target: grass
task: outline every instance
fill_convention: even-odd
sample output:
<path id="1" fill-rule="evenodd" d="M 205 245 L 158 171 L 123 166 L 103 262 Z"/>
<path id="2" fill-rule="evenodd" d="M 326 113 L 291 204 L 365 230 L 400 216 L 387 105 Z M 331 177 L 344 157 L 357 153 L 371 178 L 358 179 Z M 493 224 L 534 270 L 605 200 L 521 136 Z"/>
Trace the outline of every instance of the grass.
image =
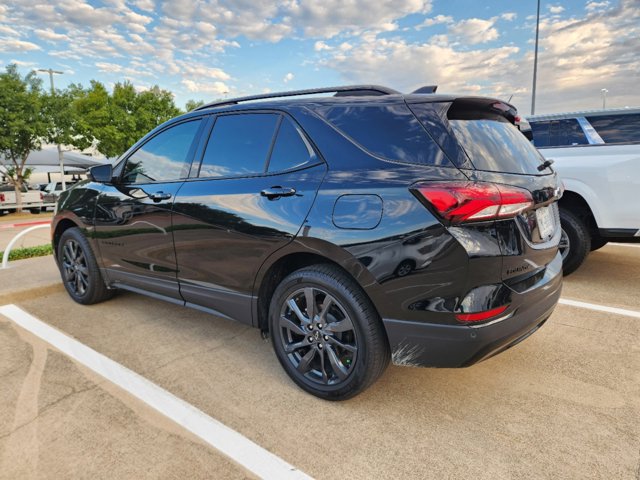
<path id="1" fill-rule="evenodd" d="M 44 245 L 13 249 L 10 251 L 9 258 L 10 261 L 25 259 L 43 256 L 52 255 L 53 252 L 51 244 Z M 0 260 L 2 257 L 5 252 L 0 252 Z"/>

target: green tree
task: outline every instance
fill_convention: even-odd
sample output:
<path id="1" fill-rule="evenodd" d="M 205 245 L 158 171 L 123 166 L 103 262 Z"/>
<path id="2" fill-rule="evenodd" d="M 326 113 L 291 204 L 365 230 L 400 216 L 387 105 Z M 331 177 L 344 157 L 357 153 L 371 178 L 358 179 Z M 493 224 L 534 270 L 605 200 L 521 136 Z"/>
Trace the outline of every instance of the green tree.
<path id="1" fill-rule="evenodd" d="M 185 108 L 186 112 L 188 112 L 192 111 L 201 106 L 204 105 L 205 102 L 201 100 L 195 100 L 191 99 L 186 102 Z"/>
<path id="2" fill-rule="evenodd" d="M 87 138 L 95 138 L 98 142 L 98 150 L 109 158 L 119 156 L 144 135 L 160 124 L 181 113 L 175 104 L 171 93 L 156 86 L 146 91 L 137 92 L 130 82 L 119 83 L 115 85 L 111 96 L 101 83 L 93 81 L 90 88 L 77 98 L 74 102 L 77 115 L 82 119 L 83 131 Z"/>
<path id="3" fill-rule="evenodd" d="M 30 152 L 41 148 L 41 139 L 46 136 L 48 129 L 47 119 L 41 114 L 42 98 L 41 80 L 32 72 L 23 77 L 18 73 L 16 64 L 12 64 L 6 67 L 6 71 L 0 74 L 0 153 L 4 158 L 5 165 L 2 167 L 8 180 L 15 187 L 18 212 L 22 210 L 22 197 L 20 193 L 28 175 L 25 163 Z"/>

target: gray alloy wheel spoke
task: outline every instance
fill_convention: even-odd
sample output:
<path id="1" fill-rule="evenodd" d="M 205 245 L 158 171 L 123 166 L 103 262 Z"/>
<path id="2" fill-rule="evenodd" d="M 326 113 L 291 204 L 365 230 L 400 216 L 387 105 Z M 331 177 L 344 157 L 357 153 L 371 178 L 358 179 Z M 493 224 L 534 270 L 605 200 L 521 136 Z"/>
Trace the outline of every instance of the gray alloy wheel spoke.
<path id="1" fill-rule="evenodd" d="M 328 312 L 331 307 L 335 304 L 335 300 L 331 296 L 327 294 L 324 299 L 323 302 L 319 316 L 320 320 L 324 323 L 327 323 L 326 318 Z"/>
<path id="2" fill-rule="evenodd" d="M 315 300 L 314 289 L 310 287 L 304 288 L 304 292 L 306 303 L 306 309 L 308 318 L 312 321 L 315 316 L 316 312 L 316 304 Z"/>
<path id="3" fill-rule="evenodd" d="M 357 347 L 354 345 L 344 343 L 335 338 L 331 336 L 330 336 L 328 340 L 331 343 L 336 346 L 353 353 L 357 352 Z"/>
<path id="4" fill-rule="evenodd" d="M 332 346 L 327 345 L 325 349 L 330 363 L 333 370 L 336 375 L 342 380 L 346 378 L 348 374 L 348 370 L 341 362 L 337 356 Z"/>
<path id="5" fill-rule="evenodd" d="M 64 246 L 64 257 L 70 262 L 72 262 L 75 258 L 75 257 L 73 250 L 72 251 L 71 241 Z"/>
<path id="6" fill-rule="evenodd" d="M 301 323 L 301 324 L 306 325 L 310 323 L 310 320 L 307 318 L 305 316 L 301 311 L 294 298 L 290 298 L 287 302 L 287 304 L 289 307 L 294 313 L 298 319 Z"/>
<path id="7" fill-rule="evenodd" d="M 317 351 L 315 348 L 311 348 L 301 359 L 297 367 L 298 371 L 303 374 L 310 370 L 310 365 L 315 356 Z"/>
<path id="8" fill-rule="evenodd" d="M 285 352 L 288 353 L 292 353 L 297 350 L 301 348 L 306 347 L 310 345 L 310 344 L 306 337 L 305 339 L 301 340 L 302 341 L 290 343 L 285 345 Z"/>
<path id="9" fill-rule="evenodd" d="M 337 333 L 341 333 L 353 330 L 353 326 L 349 318 L 347 317 L 337 322 L 328 323 L 324 329 L 326 332 Z"/>
<path id="10" fill-rule="evenodd" d="M 324 350 L 319 352 L 320 354 L 320 362 L 322 375 L 322 379 L 323 383 L 328 384 L 329 380 L 325 364 L 325 352 Z"/>
<path id="11" fill-rule="evenodd" d="M 280 318 L 280 327 L 282 328 L 286 328 L 294 333 L 298 335 L 306 335 L 305 331 L 301 326 L 297 325 L 292 321 L 286 318 L 285 316 L 281 315 Z"/>
<path id="12" fill-rule="evenodd" d="M 84 289 L 82 280 L 82 276 L 76 273 L 75 280 L 75 289 L 77 293 L 82 294 L 84 293 Z"/>

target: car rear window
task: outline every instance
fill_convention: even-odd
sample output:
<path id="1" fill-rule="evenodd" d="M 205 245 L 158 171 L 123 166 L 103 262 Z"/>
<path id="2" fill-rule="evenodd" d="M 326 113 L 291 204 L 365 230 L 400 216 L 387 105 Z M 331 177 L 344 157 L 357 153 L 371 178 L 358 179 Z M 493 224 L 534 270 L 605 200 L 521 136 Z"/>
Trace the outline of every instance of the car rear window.
<path id="1" fill-rule="evenodd" d="M 392 161 L 439 166 L 454 167 L 440 148 L 429 135 L 422 125 L 405 104 L 389 104 L 387 105 L 342 105 L 327 107 L 320 107 L 316 110 L 321 116 L 362 148 L 379 157 Z"/>
<path id="2" fill-rule="evenodd" d="M 480 170 L 497 172 L 521 174 L 540 174 L 537 168 L 543 160 L 541 156 L 536 149 L 517 128 L 506 120 L 495 119 L 453 120 L 448 120 L 458 141 L 469 157 L 476 169 Z"/>

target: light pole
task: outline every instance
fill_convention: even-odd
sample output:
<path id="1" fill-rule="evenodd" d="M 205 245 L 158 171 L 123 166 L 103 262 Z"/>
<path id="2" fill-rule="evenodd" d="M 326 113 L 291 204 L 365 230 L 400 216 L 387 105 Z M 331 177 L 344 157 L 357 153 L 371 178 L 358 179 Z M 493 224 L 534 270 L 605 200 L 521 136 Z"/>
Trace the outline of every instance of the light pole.
<path id="1" fill-rule="evenodd" d="M 57 147 L 59 161 L 61 174 L 61 179 L 62 189 L 65 190 L 66 188 L 63 154 L 60 144 L 58 142 Z M 51 91 L 52 96 L 55 95 L 55 92 L 53 76 L 55 74 L 62 74 L 65 72 L 54 70 L 50 68 L 48 69 L 38 69 L 37 72 L 47 73 L 49 74 Z"/>
<path id="2" fill-rule="evenodd" d="M 535 115 L 535 104 L 536 90 L 537 72 L 538 54 L 539 34 L 540 12 L 540 0 L 537 0 L 537 9 L 536 32 L 535 41 L 534 62 L 533 77 L 532 96 L 531 111 L 531 115 Z"/>
<path id="3" fill-rule="evenodd" d="M 608 93 L 608 89 L 604 88 L 601 89 L 602 99 L 602 109 L 604 110 L 606 107 L 606 94 Z"/>

